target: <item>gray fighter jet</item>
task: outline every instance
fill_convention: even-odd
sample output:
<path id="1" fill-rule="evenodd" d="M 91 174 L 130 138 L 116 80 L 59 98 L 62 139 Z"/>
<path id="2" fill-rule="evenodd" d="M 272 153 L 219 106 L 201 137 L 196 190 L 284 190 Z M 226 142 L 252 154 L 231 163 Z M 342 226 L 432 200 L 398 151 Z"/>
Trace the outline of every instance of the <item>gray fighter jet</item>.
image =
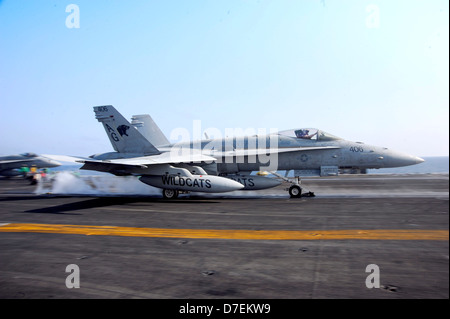
<path id="1" fill-rule="evenodd" d="M 397 167 L 418 164 L 425 160 L 386 148 L 348 141 L 318 129 L 307 128 L 287 130 L 269 134 L 215 139 L 209 139 L 171 144 L 156 125 L 149 115 L 134 116 L 130 124 L 112 105 L 94 107 L 96 119 L 102 123 L 115 151 L 90 156 L 76 161 L 83 163 L 82 169 L 106 172 L 119 176 L 132 175 L 138 176 L 141 182 L 163 189 L 163 196 L 168 199 L 177 197 L 180 192 L 206 192 L 213 193 L 240 190 L 256 190 L 274 187 L 282 183 L 280 179 L 290 182 L 289 193 L 291 197 L 302 197 L 302 190 L 299 177 L 307 175 L 337 175 L 340 168 L 359 169 Z M 279 170 L 294 170 L 295 178 L 289 178 L 278 175 Z M 267 171 L 279 177 L 278 179 L 250 174 L 254 172 Z"/>
<path id="2" fill-rule="evenodd" d="M 40 156 L 34 153 L 23 153 L 25 154 L 4 156 L 0 157 L 0 175 L 9 177 L 13 176 L 17 176 L 23 174 L 20 170 L 21 167 L 30 167 L 34 166 L 39 169 L 42 168 L 47 168 L 56 167 L 62 164 L 52 159 L 46 157 Z"/>

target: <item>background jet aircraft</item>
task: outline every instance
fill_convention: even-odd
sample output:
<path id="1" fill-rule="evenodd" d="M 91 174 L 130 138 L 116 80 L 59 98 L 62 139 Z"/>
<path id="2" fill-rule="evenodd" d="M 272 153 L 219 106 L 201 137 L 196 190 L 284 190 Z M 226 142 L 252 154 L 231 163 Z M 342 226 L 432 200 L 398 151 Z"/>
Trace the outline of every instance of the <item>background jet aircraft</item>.
<path id="1" fill-rule="evenodd" d="M 206 140 L 169 144 L 167 139 L 148 115 L 133 116 L 132 124 L 128 122 L 112 105 L 93 107 L 97 120 L 102 123 L 115 151 L 90 156 L 90 159 L 82 159 L 77 161 L 85 164 L 80 169 L 101 171 L 117 175 L 138 175 L 141 182 L 163 189 L 163 197 L 168 198 L 176 198 L 180 191 L 209 192 L 213 193 L 237 190 L 253 190 L 274 187 L 280 184 L 279 180 L 250 174 L 254 171 L 269 170 L 275 174 L 279 170 L 294 170 L 296 176 L 315 174 L 320 175 L 338 174 L 338 168 L 357 168 L 361 169 L 395 167 L 411 165 L 421 163 L 423 159 L 384 148 L 345 140 L 318 129 L 295 129 L 259 136 L 249 136 Z M 293 197 L 301 197 L 302 191 L 298 179 L 287 180 L 292 183 L 288 193 Z"/>
<path id="2" fill-rule="evenodd" d="M 0 175 L 5 176 L 17 176 L 22 174 L 19 169 L 24 166 L 29 167 L 35 166 L 37 169 L 43 168 L 47 168 L 56 167 L 61 165 L 61 163 L 46 157 L 40 156 L 34 153 L 23 153 L 25 154 L 4 156 L 0 157 Z"/>

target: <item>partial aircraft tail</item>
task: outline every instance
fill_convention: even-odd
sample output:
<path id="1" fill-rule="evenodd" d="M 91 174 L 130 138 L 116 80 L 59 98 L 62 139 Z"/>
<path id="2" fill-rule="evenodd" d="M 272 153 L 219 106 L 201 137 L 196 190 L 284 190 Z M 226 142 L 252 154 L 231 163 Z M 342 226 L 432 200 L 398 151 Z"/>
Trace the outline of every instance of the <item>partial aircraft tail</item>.
<path id="1" fill-rule="evenodd" d="M 160 154 L 157 148 L 148 140 L 133 126 L 111 105 L 107 105 L 105 106 L 95 106 L 94 111 L 96 115 L 96 119 L 100 122 L 102 122 L 106 132 L 115 151 L 122 153 L 132 153 L 150 155 Z"/>
<path id="2" fill-rule="evenodd" d="M 152 144 L 156 146 L 168 145 L 170 142 L 162 132 L 153 120 L 150 115 L 147 114 L 143 115 L 133 115 L 131 124 L 136 127 L 141 134 Z"/>

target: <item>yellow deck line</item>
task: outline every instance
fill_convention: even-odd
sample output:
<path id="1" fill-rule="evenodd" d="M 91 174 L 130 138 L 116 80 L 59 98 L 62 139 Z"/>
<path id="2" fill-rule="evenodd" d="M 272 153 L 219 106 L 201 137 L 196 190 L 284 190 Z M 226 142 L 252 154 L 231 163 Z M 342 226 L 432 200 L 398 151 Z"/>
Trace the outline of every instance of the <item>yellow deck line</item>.
<path id="1" fill-rule="evenodd" d="M 449 230 L 400 230 L 396 229 L 378 230 L 297 230 L 225 230 L 203 229 L 177 229 L 147 228 L 104 226 L 78 225 L 38 224 L 15 223 L 6 224 L 0 225 L 0 232 L 48 233 L 71 234 L 106 236 L 149 237 L 168 238 L 192 238 L 215 239 L 258 240 L 436 240 L 449 241 Z"/>

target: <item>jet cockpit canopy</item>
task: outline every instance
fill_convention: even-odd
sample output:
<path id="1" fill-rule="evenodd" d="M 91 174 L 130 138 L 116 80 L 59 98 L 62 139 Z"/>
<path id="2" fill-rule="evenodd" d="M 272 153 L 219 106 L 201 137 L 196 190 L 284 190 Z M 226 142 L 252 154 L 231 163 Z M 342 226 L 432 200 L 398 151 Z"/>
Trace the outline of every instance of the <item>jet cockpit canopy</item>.
<path id="1" fill-rule="evenodd" d="M 318 129 L 312 128 L 301 128 L 299 129 L 294 129 L 282 131 L 278 132 L 279 135 L 287 136 L 289 137 L 307 140 L 322 141 L 329 141 L 342 139 L 338 137 Z"/>
<path id="2" fill-rule="evenodd" d="M 38 155 L 34 153 L 29 152 L 20 154 L 22 156 L 31 158 L 34 157 L 38 157 Z"/>

